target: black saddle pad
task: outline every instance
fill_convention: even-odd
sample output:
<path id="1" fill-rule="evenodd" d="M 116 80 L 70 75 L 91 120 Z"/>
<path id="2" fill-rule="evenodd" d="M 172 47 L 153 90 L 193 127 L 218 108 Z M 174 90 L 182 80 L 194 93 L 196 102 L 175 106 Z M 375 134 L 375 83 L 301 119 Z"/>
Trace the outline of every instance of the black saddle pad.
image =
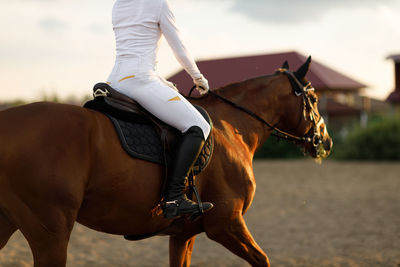
<path id="1" fill-rule="evenodd" d="M 163 147 L 160 137 L 155 128 L 153 124 L 148 124 L 122 121 L 106 114 L 110 118 L 114 125 L 117 131 L 121 141 L 122 145 L 125 150 L 130 156 L 142 159 L 156 163 L 161 164 L 165 164 Z M 170 160 L 170 156 L 167 153 L 166 158 L 167 162 Z"/>
<path id="2" fill-rule="evenodd" d="M 98 97 L 93 100 L 87 102 L 83 107 L 102 112 L 111 120 L 118 134 L 122 147 L 130 156 L 163 165 L 171 163 L 173 150 L 177 140 L 182 134 L 174 128 L 169 126 L 165 126 L 168 131 L 168 137 L 167 144 L 163 142 L 157 127 L 150 117 L 144 115 L 115 109 L 107 104 L 102 97 Z M 211 134 L 204 147 L 193 168 L 195 175 L 201 172 L 207 165 L 213 151 L 213 142 Z M 202 114 L 209 120 L 210 125 L 212 125 L 210 118 L 204 109 L 197 107 Z"/>
<path id="3" fill-rule="evenodd" d="M 165 164 L 165 160 L 170 161 L 170 155 L 166 154 L 164 159 L 164 149 L 159 134 L 156 129 L 156 127 L 149 118 L 141 114 L 132 113 L 114 109 L 115 108 L 111 107 L 101 99 L 96 99 L 86 102 L 84 107 L 102 112 L 104 114 L 111 120 L 118 134 L 121 144 L 124 149 L 130 156 L 141 159 L 160 164 Z M 175 134 L 180 134 L 178 130 Z"/>

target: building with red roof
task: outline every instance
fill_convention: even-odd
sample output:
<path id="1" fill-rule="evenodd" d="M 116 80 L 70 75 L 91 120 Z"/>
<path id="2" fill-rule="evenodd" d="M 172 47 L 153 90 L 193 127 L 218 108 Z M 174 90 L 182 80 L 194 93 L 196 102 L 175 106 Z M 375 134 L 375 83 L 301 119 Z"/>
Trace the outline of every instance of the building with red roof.
<path id="1" fill-rule="evenodd" d="M 313 59 L 307 78 L 312 84 L 320 98 L 320 103 L 319 110 L 330 123 L 336 124 L 340 128 L 351 123 L 360 121 L 365 105 L 368 106 L 369 101 L 360 96 L 366 85 L 343 74 L 314 60 Z M 212 89 L 219 88 L 226 85 L 256 77 L 274 73 L 287 59 L 291 70 L 297 70 L 307 59 L 305 56 L 293 51 L 293 52 L 247 56 L 198 61 L 197 63 L 201 71 L 208 80 Z M 183 95 L 187 95 L 193 83 L 190 77 L 185 71 L 181 70 L 168 79 L 177 85 Z"/>
<path id="2" fill-rule="evenodd" d="M 200 61 L 196 62 L 204 75 L 209 80 L 212 88 L 218 88 L 236 82 L 242 81 L 247 79 L 274 73 L 277 69 L 281 67 L 286 59 L 289 63 L 291 70 L 296 70 L 306 61 L 306 57 L 296 52 L 259 55 L 219 59 Z M 307 79 L 312 82 L 313 86 L 320 91 L 329 91 L 333 89 L 337 91 L 358 91 L 367 86 L 313 60 L 310 70 L 307 75 Z M 168 79 L 177 84 L 182 94 L 186 95 L 193 84 L 191 79 L 183 69 Z"/>

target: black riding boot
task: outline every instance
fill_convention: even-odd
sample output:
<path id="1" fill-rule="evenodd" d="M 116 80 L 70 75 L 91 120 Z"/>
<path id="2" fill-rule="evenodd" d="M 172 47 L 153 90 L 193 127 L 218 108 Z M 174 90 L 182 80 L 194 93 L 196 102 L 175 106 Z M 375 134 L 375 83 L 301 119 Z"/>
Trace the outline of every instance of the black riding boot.
<path id="1" fill-rule="evenodd" d="M 191 214 L 200 212 L 198 203 L 188 199 L 184 193 L 186 176 L 187 178 L 189 171 L 200 153 L 205 142 L 201 128 L 194 126 L 186 131 L 183 135 L 175 155 L 175 158 L 171 170 L 167 179 L 166 194 L 162 206 L 165 218 L 173 218 L 185 214 Z M 214 207 L 210 202 L 202 202 L 203 210 L 206 211 Z"/>

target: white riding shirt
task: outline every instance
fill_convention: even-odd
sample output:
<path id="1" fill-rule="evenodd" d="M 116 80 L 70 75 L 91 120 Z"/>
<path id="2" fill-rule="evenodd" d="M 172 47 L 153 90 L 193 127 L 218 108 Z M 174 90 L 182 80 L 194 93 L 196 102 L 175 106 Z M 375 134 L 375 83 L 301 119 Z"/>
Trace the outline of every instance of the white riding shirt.
<path id="1" fill-rule="evenodd" d="M 197 126 L 201 128 L 206 139 L 210 132 L 210 126 L 198 111 L 179 93 L 175 87 L 157 74 L 155 70 L 157 54 L 161 36 L 164 35 L 179 62 L 192 78 L 196 79 L 202 76 L 194 60 L 186 48 L 180 34 L 167 0 L 117 0 L 113 7 L 112 18 L 116 41 L 116 61 L 113 69 L 108 79 L 108 83 L 115 89 L 133 99 L 159 119 L 185 133 L 191 126 Z"/>
<path id="2" fill-rule="evenodd" d="M 175 18 L 166 0 L 117 0 L 113 8 L 112 17 L 113 24 L 116 40 L 117 60 L 129 58 L 134 58 L 139 61 L 137 66 L 142 70 L 155 70 L 156 61 L 159 44 L 162 33 L 163 34 L 174 53 L 178 61 L 193 79 L 199 78 L 201 74 L 193 58 L 185 46 L 180 34 L 179 30 L 175 22 Z"/>

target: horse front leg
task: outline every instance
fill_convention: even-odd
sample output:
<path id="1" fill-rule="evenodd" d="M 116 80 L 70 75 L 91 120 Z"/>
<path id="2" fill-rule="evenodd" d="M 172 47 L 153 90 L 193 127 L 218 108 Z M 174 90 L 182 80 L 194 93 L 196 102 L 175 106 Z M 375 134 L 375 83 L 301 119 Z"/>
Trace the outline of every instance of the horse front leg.
<path id="1" fill-rule="evenodd" d="M 192 253 L 193 252 L 193 248 L 196 236 L 189 237 L 171 236 L 170 239 L 169 243 L 170 263 L 170 267 L 186 267 L 190 266 Z"/>
<path id="2" fill-rule="evenodd" d="M 235 216 L 222 218 L 221 217 L 216 219 L 212 218 L 205 223 L 205 232 L 209 238 L 219 243 L 228 249 L 233 253 L 245 260 L 253 266 L 268 267 L 270 266 L 269 260 L 266 254 L 257 244 L 248 229 L 243 218 L 242 214 L 238 212 Z"/>

